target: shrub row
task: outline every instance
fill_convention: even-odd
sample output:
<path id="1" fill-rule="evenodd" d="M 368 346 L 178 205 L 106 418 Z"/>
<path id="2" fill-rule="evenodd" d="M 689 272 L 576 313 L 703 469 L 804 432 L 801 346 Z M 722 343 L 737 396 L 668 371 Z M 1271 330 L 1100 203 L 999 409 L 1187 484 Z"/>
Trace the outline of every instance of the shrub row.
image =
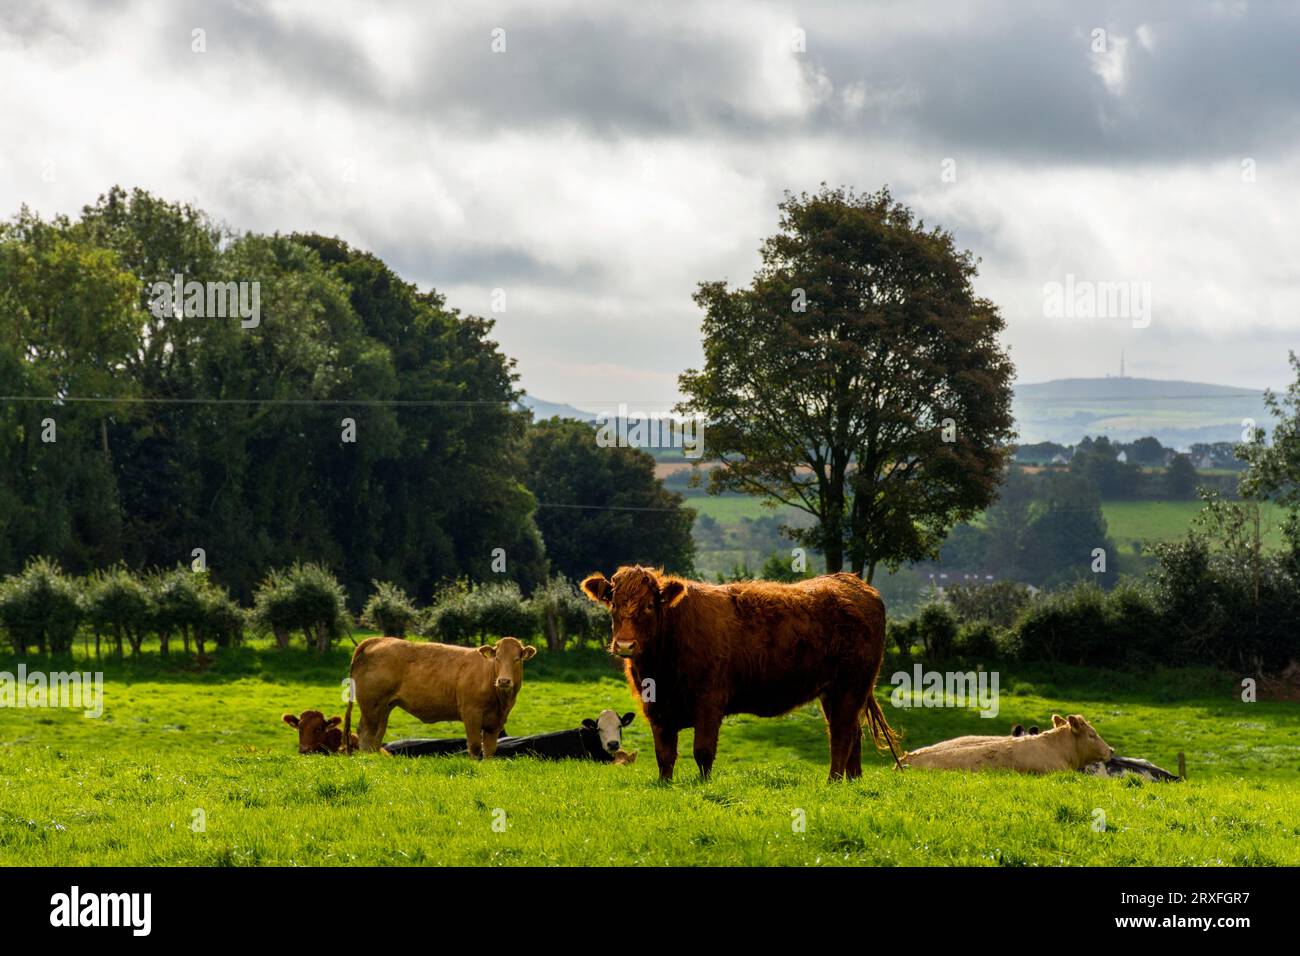
<path id="1" fill-rule="evenodd" d="M 601 641 L 609 628 L 607 611 L 580 594 L 572 583 L 558 575 L 536 589 L 526 600 L 515 583 L 507 582 L 485 585 L 472 590 L 462 583 L 445 590 L 421 618 L 419 628 L 423 635 L 448 643 L 480 643 L 490 635 L 513 635 L 522 639 L 541 633 L 550 651 L 562 650 L 570 640 L 580 643 Z"/>
<path id="2" fill-rule="evenodd" d="M 69 652 L 79 631 L 94 636 L 97 655 L 104 641 L 111 642 L 120 656 L 126 643 L 137 654 L 147 636 L 156 635 L 163 655 L 168 654 L 172 637 L 180 635 L 188 652 L 192 639 L 201 657 L 209 644 L 222 647 L 240 643 L 245 627 L 244 614 L 225 589 L 211 581 L 208 575 L 178 568 L 172 571 L 135 574 L 120 566 L 97 572 L 79 581 L 64 574 L 56 563 L 37 557 L 20 572 L 0 582 L 0 624 L 16 654 L 24 654 L 34 647 L 42 654 Z"/>
<path id="3" fill-rule="evenodd" d="M 78 580 L 64 574 L 56 563 L 37 557 L 20 573 L 0 581 L 0 627 L 18 655 L 34 648 L 43 654 L 68 652 L 79 632 L 94 639 L 96 656 L 106 642 L 120 657 L 127 645 L 137 655 L 148 638 L 155 637 L 164 656 L 178 637 L 188 653 L 192 645 L 202 657 L 209 647 L 238 646 L 246 632 L 273 636 L 279 648 L 288 647 L 294 635 L 301 635 L 306 646 L 322 652 L 354 629 L 342 586 L 327 567 L 309 563 L 270 571 L 254 591 L 253 608 L 244 611 L 209 574 L 182 567 L 163 572 L 135 573 L 119 565 Z M 525 598 L 513 581 L 471 588 L 463 581 L 445 589 L 430 608 L 420 609 L 398 585 L 377 581 L 360 617 L 362 625 L 397 638 L 415 633 L 449 643 L 474 644 L 495 636 L 512 635 L 528 641 L 540 633 L 551 650 L 561 650 L 570 642 L 601 641 L 609 629 L 606 609 L 588 600 L 567 580 L 555 576 Z"/>
<path id="4" fill-rule="evenodd" d="M 1158 547 L 1159 565 L 1146 580 L 1123 580 L 1109 591 L 1089 582 L 1035 595 L 1017 584 L 948 589 L 942 599 L 929 601 L 909 620 L 890 623 L 890 641 L 903 653 L 919 648 L 928 660 L 941 661 L 956 656 L 1108 667 L 1206 665 L 1249 673 L 1274 673 L 1300 657 L 1300 563 L 1292 555 L 1262 555 L 1249 562 L 1215 551 L 1195 538 Z"/>

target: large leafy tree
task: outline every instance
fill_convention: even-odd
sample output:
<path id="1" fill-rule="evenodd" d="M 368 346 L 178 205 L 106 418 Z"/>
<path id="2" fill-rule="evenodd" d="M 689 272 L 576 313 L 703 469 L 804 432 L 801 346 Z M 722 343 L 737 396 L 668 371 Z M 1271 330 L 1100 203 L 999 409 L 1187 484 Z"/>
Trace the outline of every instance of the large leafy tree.
<path id="1" fill-rule="evenodd" d="M 537 520 L 555 569 L 575 580 L 597 570 L 608 574 L 620 564 L 635 563 L 660 566 L 671 572 L 689 573 L 693 566 L 694 544 L 691 533 L 695 512 L 682 506 L 682 495 L 668 491 L 654 473 L 653 457 L 633 447 L 600 447 L 595 429 L 584 423 L 556 418 L 531 426 L 526 439 L 527 483 L 538 502 Z"/>
<path id="2" fill-rule="evenodd" d="M 1253 440 L 1238 447 L 1237 456 L 1248 463 L 1248 470 L 1241 478 L 1240 489 L 1243 496 L 1254 499 L 1277 501 L 1287 511 L 1283 531 L 1294 556 L 1300 561 L 1300 357 L 1292 351 L 1288 358 L 1297 378 L 1281 396 L 1269 390 L 1265 395 L 1265 402 L 1274 420 L 1271 438 L 1262 427 L 1257 427 L 1251 436 Z"/>
<path id="3" fill-rule="evenodd" d="M 823 552 L 829 572 L 849 566 L 870 580 L 876 568 L 934 556 L 951 525 L 972 518 L 994 498 L 1012 436 L 1011 393 L 1013 366 L 997 340 L 1004 324 L 995 304 L 975 294 L 976 261 L 942 228 L 928 229 L 885 189 L 866 196 L 824 186 L 817 194 L 788 195 L 780 205 L 780 231 L 761 244 L 761 266 L 748 288 L 729 289 L 725 282 L 703 282 L 694 298 L 703 310 L 704 368 L 682 374 L 683 411 L 703 418 L 706 455 L 718 462 L 710 477 L 712 491 L 737 490 L 778 500 L 814 516 L 816 525 L 789 534 Z"/>

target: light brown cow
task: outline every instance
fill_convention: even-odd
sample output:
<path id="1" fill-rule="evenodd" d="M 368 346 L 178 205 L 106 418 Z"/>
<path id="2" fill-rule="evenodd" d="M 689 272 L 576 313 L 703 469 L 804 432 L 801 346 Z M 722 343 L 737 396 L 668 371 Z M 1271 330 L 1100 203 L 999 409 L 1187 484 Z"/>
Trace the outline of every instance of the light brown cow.
<path id="1" fill-rule="evenodd" d="M 1114 752 L 1081 715 L 1071 715 L 1067 719 L 1054 714 L 1052 730 L 1033 736 L 1007 737 L 965 737 L 939 743 L 908 753 L 903 761 L 906 766 L 923 769 L 958 769 L 975 771 L 1005 769 L 1028 773 L 1042 773 L 1077 770 L 1090 763 L 1109 760 Z"/>
<path id="2" fill-rule="evenodd" d="M 338 726 L 344 719 L 336 715 L 326 719 L 322 712 L 314 710 L 304 711 L 300 716 L 288 713 L 282 715 L 282 721 L 299 731 L 299 753 L 304 755 L 309 754 L 333 754 L 345 750 L 343 732 Z M 357 735 L 351 733 L 350 738 L 353 747 L 358 745 Z"/>
<path id="3" fill-rule="evenodd" d="M 382 743 L 391 709 L 399 707 L 425 723 L 452 720 L 463 721 L 469 753 L 475 757 L 492 756 L 496 750 L 498 733 L 504 725 L 523 683 L 523 662 L 533 657 L 537 650 L 511 637 L 502 637 L 497 644 L 471 648 L 435 643 L 414 643 L 400 638 L 380 637 L 363 640 L 355 649 L 350 670 L 354 698 L 361 710 L 359 731 L 361 751 L 377 751 Z M 352 700 L 346 708 L 345 733 L 350 732 Z"/>

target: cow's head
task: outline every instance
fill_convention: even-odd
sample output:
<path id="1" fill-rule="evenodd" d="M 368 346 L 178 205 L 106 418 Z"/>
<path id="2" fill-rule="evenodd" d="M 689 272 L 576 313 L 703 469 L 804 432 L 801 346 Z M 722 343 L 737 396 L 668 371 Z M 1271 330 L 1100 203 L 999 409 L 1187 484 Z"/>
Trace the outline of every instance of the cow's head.
<path id="1" fill-rule="evenodd" d="M 602 749 L 610 753 L 617 753 L 621 746 L 621 730 L 633 721 L 635 715 L 631 712 L 624 713 L 621 717 L 612 710 L 606 709 L 595 720 L 589 719 L 583 719 L 583 727 L 598 732 Z"/>
<path id="2" fill-rule="evenodd" d="M 517 692 L 523 681 L 523 662 L 532 658 L 537 652 L 535 647 L 524 644 L 514 637 L 503 637 L 494 645 L 482 645 L 477 651 L 494 665 L 493 687 L 500 694 L 508 694 Z"/>
<path id="3" fill-rule="evenodd" d="M 342 717 L 334 716 L 327 719 L 321 711 L 307 710 L 299 716 L 289 713 L 283 714 L 282 719 L 288 725 L 297 728 L 299 735 L 299 754 L 328 754 L 335 751 L 342 739 L 340 730 L 336 729 L 342 721 Z"/>
<path id="4" fill-rule="evenodd" d="M 1073 715 L 1063 718 L 1059 715 L 1052 715 L 1054 729 L 1068 727 L 1076 747 L 1081 766 L 1098 761 L 1105 762 L 1113 757 L 1114 751 L 1098 734 L 1082 715 Z"/>
<path id="5" fill-rule="evenodd" d="M 665 612 L 681 603 L 688 595 L 688 583 L 679 579 L 666 577 L 658 571 L 639 566 L 625 567 L 618 569 L 611 582 L 599 573 L 586 577 L 581 587 L 590 599 L 606 604 L 611 610 L 612 626 L 611 654 L 634 659 L 652 645 L 660 632 Z"/>

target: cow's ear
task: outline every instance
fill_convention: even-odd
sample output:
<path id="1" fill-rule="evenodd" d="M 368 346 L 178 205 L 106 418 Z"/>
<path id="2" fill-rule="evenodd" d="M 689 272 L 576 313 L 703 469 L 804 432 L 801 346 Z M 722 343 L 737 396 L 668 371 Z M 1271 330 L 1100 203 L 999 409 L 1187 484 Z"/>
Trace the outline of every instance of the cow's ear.
<path id="1" fill-rule="evenodd" d="M 295 727 L 299 725 L 299 719 L 297 715 L 286 713 L 282 717 L 283 722 Z"/>
<path id="2" fill-rule="evenodd" d="M 1021 724 L 1017 724 L 1012 727 L 1011 734 L 1014 737 L 1019 737 L 1025 734 L 1025 729 Z"/>
<path id="3" fill-rule="evenodd" d="M 1032 725 L 1028 730 L 1029 735 L 1037 735 L 1041 732 L 1037 725 Z"/>
<path id="4" fill-rule="evenodd" d="M 530 645 L 525 645 L 522 650 L 521 655 L 521 660 L 526 661 L 535 656 L 537 652 L 537 647 Z"/>
<path id="5" fill-rule="evenodd" d="M 612 585 L 601 573 L 595 573 L 584 579 L 581 584 L 581 589 L 591 600 L 608 605 L 611 604 Z"/>
<path id="6" fill-rule="evenodd" d="M 1061 727 L 1067 724 L 1067 720 L 1058 714 L 1053 714 L 1052 719 L 1053 727 Z"/>
<path id="7" fill-rule="evenodd" d="M 326 727 L 333 727 L 337 726 L 342 723 L 342 717 L 336 715 L 329 718 L 326 722 Z"/>
<path id="8" fill-rule="evenodd" d="M 626 727 L 634 720 L 635 716 L 634 712 L 626 712 L 620 719 L 620 725 Z"/>
<path id="9" fill-rule="evenodd" d="M 597 730 L 598 726 L 595 720 L 588 718 L 582 720 L 582 726 L 587 729 L 592 730 Z"/>
<path id="10" fill-rule="evenodd" d="M 491 659 L 495 657 L 496 653 L 495 647 L 491 645 L 482 645 L 477 648 L 477 650 L 484 658 Z"/>
<path id="11" fill-rule="evenodd" d="M 671 580 L 662 587 L 660 592 L 662 601 L 666 607 L 671 607 L 675 606 L 683 600 L 687 593 L 687 585 L 683 582 L 675 580 Z"/>
<path id="12" fill-rule="evenodd" d="M 1070 715 L 1068 718 L 1068 723 L 1074 733 L 1078 734 L 1084 732 L 1085 728 L 1085 722 L 1083 717 L 1079 715 Z"/>

